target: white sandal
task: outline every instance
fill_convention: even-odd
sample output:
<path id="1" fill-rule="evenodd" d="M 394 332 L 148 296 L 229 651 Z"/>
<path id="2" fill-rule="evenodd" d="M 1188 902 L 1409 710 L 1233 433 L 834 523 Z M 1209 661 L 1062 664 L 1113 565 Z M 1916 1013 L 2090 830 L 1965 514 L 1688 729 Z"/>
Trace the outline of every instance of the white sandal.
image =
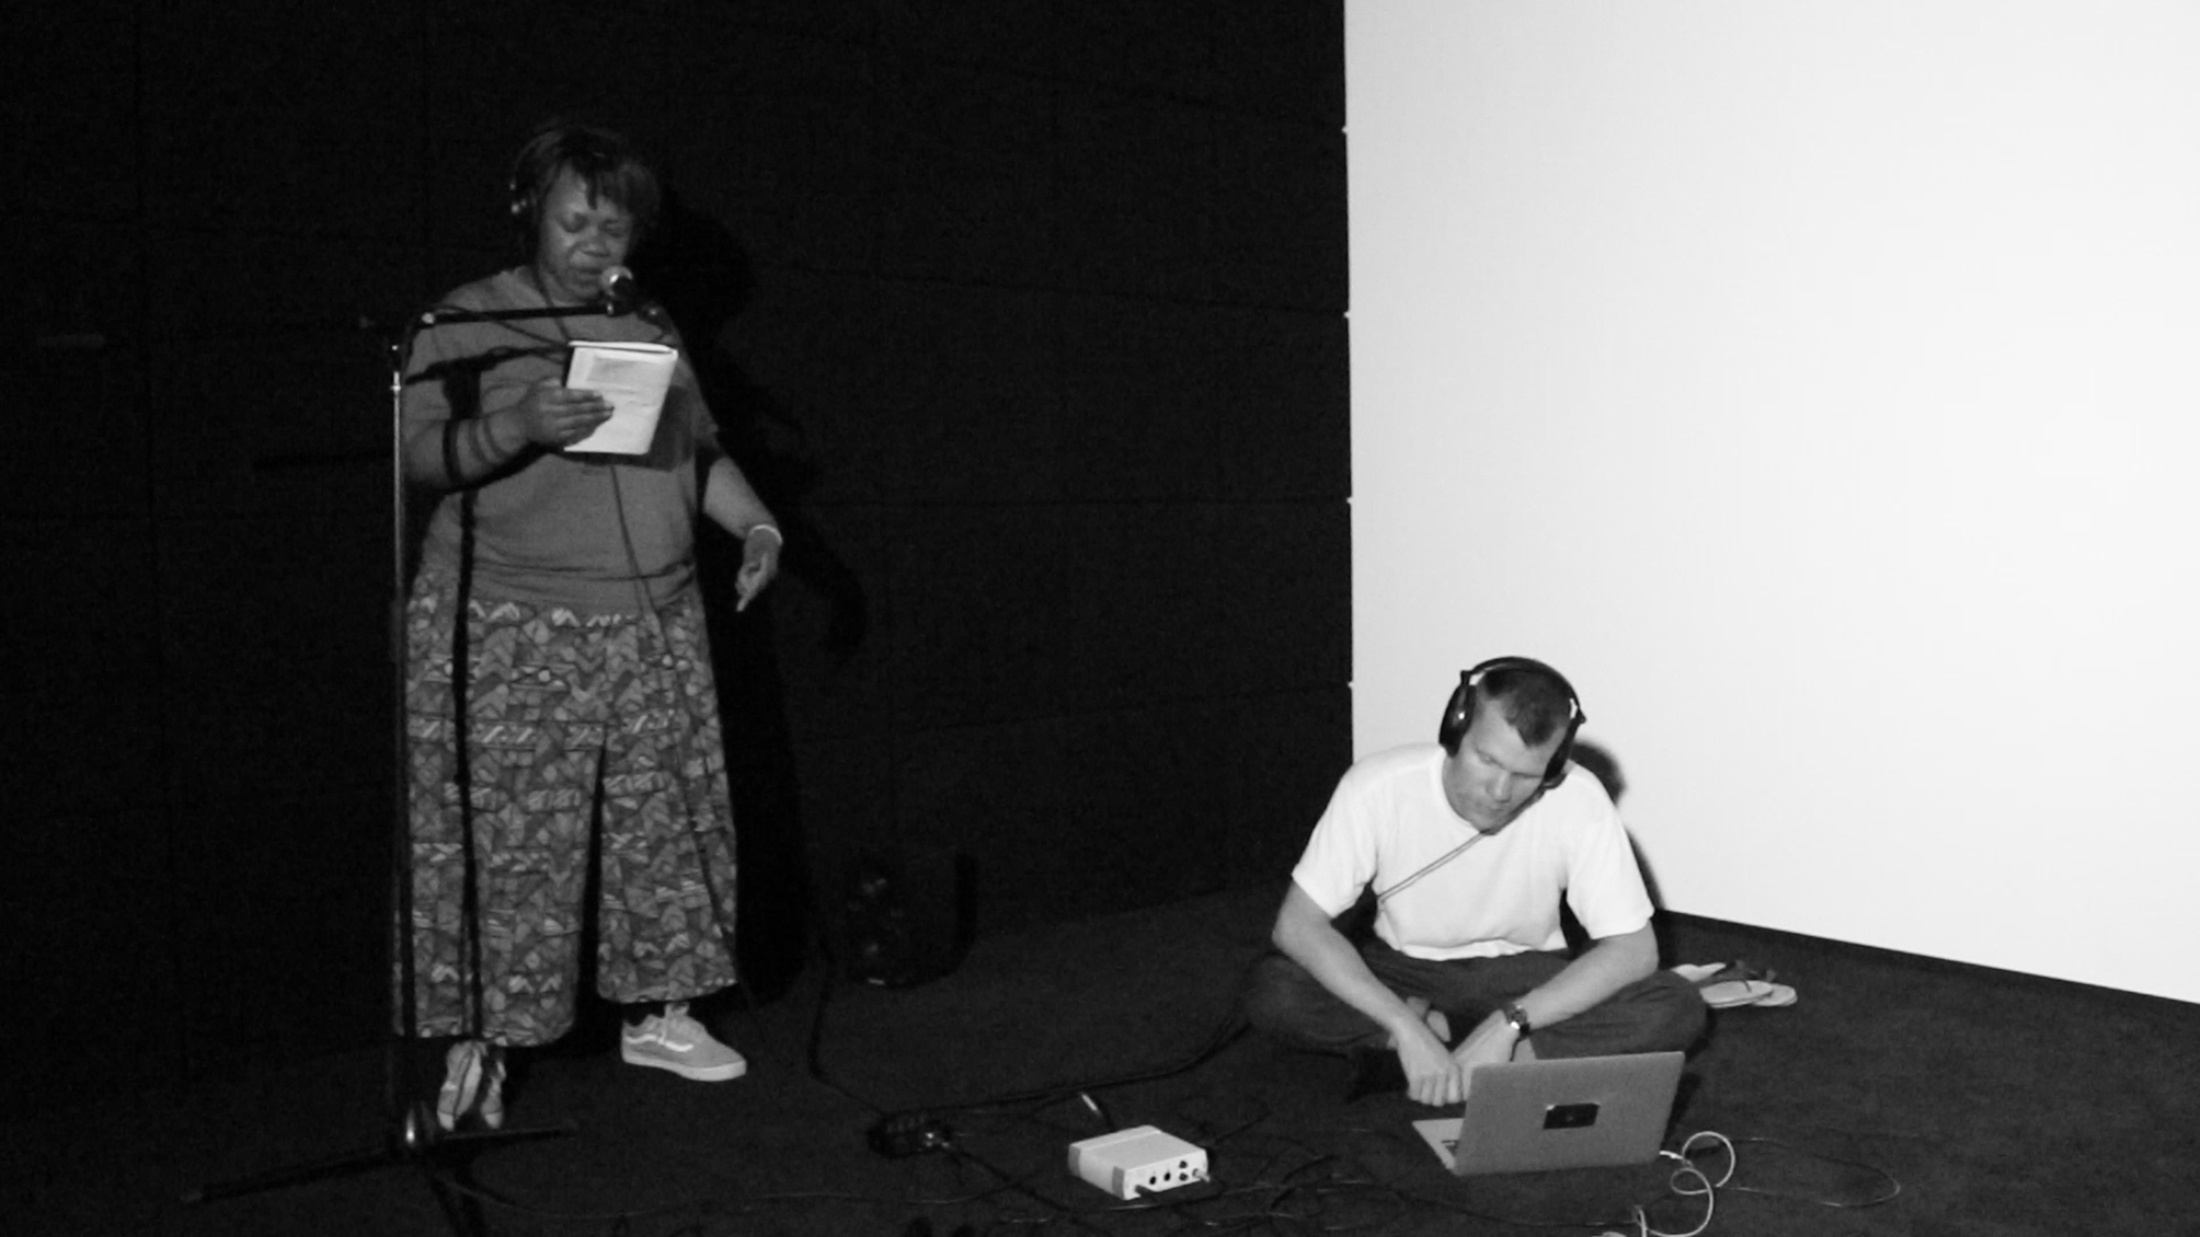
<path id="1" fill-rule="evenodd" d="M 477 1111 L 483 1124 L 491 1129 L 500 1129 L 505 1118 L 501 1091 L 506 1072 L 504 1057 L 500 1047 L 478 1040 L 462 1040 L 450 1046 L 446 1056 L 447 1073 L 438 1095 L 436 1114 L 439 1127 L 446 1132 L 454 1130 L 467 1113 Z"/>
<path id="2" fill-rule="evenodd" d="M 1751 1006 L 1771 1008 L 1793 1005 L 1799 997 L 1791 985 L 1775 982 L 1778 973 L 1768 970 L 1759 972 L 1744 960 L 1731 963 L 1683 964 L 1669 968 L 1695 985 L 1704 1002 L 1714 1010 Z"/>

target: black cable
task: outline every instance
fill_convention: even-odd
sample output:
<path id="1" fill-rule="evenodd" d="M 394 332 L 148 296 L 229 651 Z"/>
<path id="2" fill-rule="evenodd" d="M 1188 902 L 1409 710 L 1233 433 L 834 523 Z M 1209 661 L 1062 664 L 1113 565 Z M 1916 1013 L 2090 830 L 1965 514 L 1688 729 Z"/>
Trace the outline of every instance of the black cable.
<path id="1" fill-rule="evenodd" d="M 823 961 L 818 995 L 813 1010 L 804 1055 L 805 1071 L 814 1082 L 854 1102 L 876 1116 L 886 1116 L 886 1110 L 875 1102 L 850 1090 L 829 1075 L 825 1068 L 822 1055 L 822 1045 L 826 1015 L 841 962 L 834 954 L 823 912 L 813 889 L 807 910 L 811 939 Z"/>
<path id="2" fill-rule="evenodd" d="M 605 462 L 622 545 L 629 570 L 637 617 L 654 636 L 660 652 L 669 660 L 675 654 L 662 611 L 655 602 L 643 573 L 624 501 L 620 461 Z M 712 875 L 704 822 L 698 817 L 691 780 L 676 771 L 671 773 L 671 793 L 675 794 L 697 857 L 697 872 L 714 913 L 732 900 L 722 897 Z M 682 685 L 676 678 L 668 684 L 672 695 L 670 706 L 685 737 L 685 750 L 695 749 L 697 719 L 684 702 Z M 708 472 L 697 480 L 696 506 L 687 512 L 691 527 L 700 520 L 703 499 L 707 496 Z M 731 963 L 735 950 L 730 923 L 723 926 L 718 937 Z M 661 324 L 654 323 L 659 344 L 669 339 L 676 347 L 681 341 Z M 561 318 L 556 324 L 569 351 L 576 342 Z M 696 623 L 707 626 L 707 615 L 699 604 L 693 614 Z"/>
<path id="3" fill-rule="evenodd" d="M 1108 1237 L 1107 1232 L 1088 1223 L 1077 1210 L 1039 1193 L 985 1159 L 950 1141 L 944 1149 L 951 1158 L 976 1164 L 997 1178 L 1009 1189 L 1042 1204 L 1080 1228 Z"/>
<path id="4" fill-rule="evenodd" d="M 1241 1011 L 1233 1004 L 1200 1047 L 1181 1060 L 1142 1071 L 1081 1081 L 1071 1081 L 978 1102 L 953 1106 L 945 1111 L 973 1111 L 988 1108 L 1009 1107 L 1036 1101 L 1050 1102 L 1096 1090 L 1101 1090 L 1172 1077 L 1195 1068 L 1219 1053 L 1248 1029 Z"/>
<path id="5" fill-rule="evenodd" d="M 1070 1080 L 1007 1094 L 954 1104 L 920 1105 L 911 1110 L 929 1113 L 966 1113 L 1038 1103 L 1043 1105 L 1082 1095 L 1097 1111 L 1098 1105 L 1085 1093 L 1177 1076 L 1207 1062 L 1247 1029 L 1241 1013 L 1234 1005 L 1223 1017 L 1205 1042 L 1189 1055 L 1174 1062 L 1119 1075 Z M 807 1062 L 813 1080 L 883 1115 L 885 1109 L 855 1094 L 830 1077 L 823 1064 L 823 1041 L 826 1010 L 835 976 L 829 971 L 821 988 L 813 1020 Z"/>
<path id="6" fill-rule="evenodd" d="M 1727 1175 L 1716 1184 L 1716 1188 L 1817 1205 L 1837 1209 L 1859 1209 L 1881 1205 L 1902 1194 L 1902 1184 L 1892 1173 L 1875 1165 L 1841 1158 L 1801 1148 L 1778 1139 L 1767 1137 L 1736 1137 L 1729 1139 L 1715 1135 L 1726 1142 L 1730 1164 Z M 1727 1184 L 1739 1167 L 1739 1154 L 1734 1148 L 1743 1144 L 1774 1147 L 1804 1158 L 1873 1175 L 1885 1183 L 1884 1192 L 1858 1200 L 1833 1199 L 1742 1185 Z"/>

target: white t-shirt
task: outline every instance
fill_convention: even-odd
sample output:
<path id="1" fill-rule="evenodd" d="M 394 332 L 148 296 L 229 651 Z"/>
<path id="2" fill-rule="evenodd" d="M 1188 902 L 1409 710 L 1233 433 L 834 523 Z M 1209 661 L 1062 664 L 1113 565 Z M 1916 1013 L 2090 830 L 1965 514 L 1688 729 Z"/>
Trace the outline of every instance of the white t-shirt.
<path id="1" fill-rule="evenodd" d="M 1653 909 L 1618 813 L 1598 779 L 1577 766 L 1561 784 L 1543 794 L 1504 830 L 1482 839 L 1381 902 L 1376 921 L 1377 935 L 1407 956 L 1434 960 L 1496 956 L 1566 947 L 1558 909 L 1562 895 L 1592 939 L 1623 935 L 1648 925 Z M 1404 883 L 1423 867 L 1477 835 L 1475 829 L 1451 810 L 1440 780 L 1446 752 L 1437 744 L 1418 744 L 1369 755 L 1344 774 L 1293 875 L 1294 882 L 1331 916 L 1344 912 L 1371 883 L 1379 896 Z"/>

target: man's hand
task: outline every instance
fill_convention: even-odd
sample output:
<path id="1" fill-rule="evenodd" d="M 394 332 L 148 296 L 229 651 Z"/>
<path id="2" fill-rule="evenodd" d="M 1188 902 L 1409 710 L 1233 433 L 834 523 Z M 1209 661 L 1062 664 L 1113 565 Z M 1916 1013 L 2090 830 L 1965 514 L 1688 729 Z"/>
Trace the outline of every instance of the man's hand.
<path id="1" fill-rule="evenodd" d="M 1465 1077 L 1454 1057 L 1427 1027 L 1421 1025 L 1417 1032 L 1400 1036 L 1396 1050 L 1407 1083 L 1406 1095 L 1414 1101 L 1431 1106 L 1447 1106 L 1462 1101 L 1465 1093 Z"/>
<path id="2" fill-rule="evenodd" d="M 1472 1068 L 1478 1064 L 1510 1062 L 1520 1042 L 1517 1032 L 1500 1011 L 1484 1019 L 1449 1055 L 1461 1077 L 1461 1098 L 1464 1098 L 1466 1081 Z"/>

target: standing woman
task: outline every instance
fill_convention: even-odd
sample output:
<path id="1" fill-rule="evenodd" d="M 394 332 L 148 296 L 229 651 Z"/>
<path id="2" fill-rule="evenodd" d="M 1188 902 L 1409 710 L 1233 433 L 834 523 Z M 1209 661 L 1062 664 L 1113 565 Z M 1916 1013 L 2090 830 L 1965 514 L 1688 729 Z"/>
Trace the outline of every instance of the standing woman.
<path id="1" fill-rule="evenodd" d="M 744 609 L 776 575 L 782 540 L 771 514 L 720 446 L 691 367 L 682 355 L 647 454 L 569 453 L 611 414 L 603 397 L 562 385 L 572 340 L 681 342 L 656 314 L 586 315 L 450 325 L 423 331 L 408 372 L 401 419 L 405 476 L 433 500 L 406 617 L 416 1033 L 453 1038 L 436 1112 L 445 1130 L 472 1114 L 492 1128 L 502 1124 L 506 1049 L 552 1043 L 574 1024 L 585 930 L 593 926 L 595 987 L 627 1010 L 622 1059 L 708 1082 L 740 1077 L 747 1063 L 688 1012 L 689 1000 L 734 984 L 735 846 L 715 692 L 693 550 L 696 518 L 707 515 L 745 546 L 735 594 Z M 604 303 L 606 271 L 622 266 L 654 221 L 660 197 L 655 177 L 623 137 L 598 128 L 562 125 L 538 131 L 516 156 L 510 206 L 530 256 L 526 264 L 454 290 L 441 307 L 469 310 L 557 309 Z"/>

